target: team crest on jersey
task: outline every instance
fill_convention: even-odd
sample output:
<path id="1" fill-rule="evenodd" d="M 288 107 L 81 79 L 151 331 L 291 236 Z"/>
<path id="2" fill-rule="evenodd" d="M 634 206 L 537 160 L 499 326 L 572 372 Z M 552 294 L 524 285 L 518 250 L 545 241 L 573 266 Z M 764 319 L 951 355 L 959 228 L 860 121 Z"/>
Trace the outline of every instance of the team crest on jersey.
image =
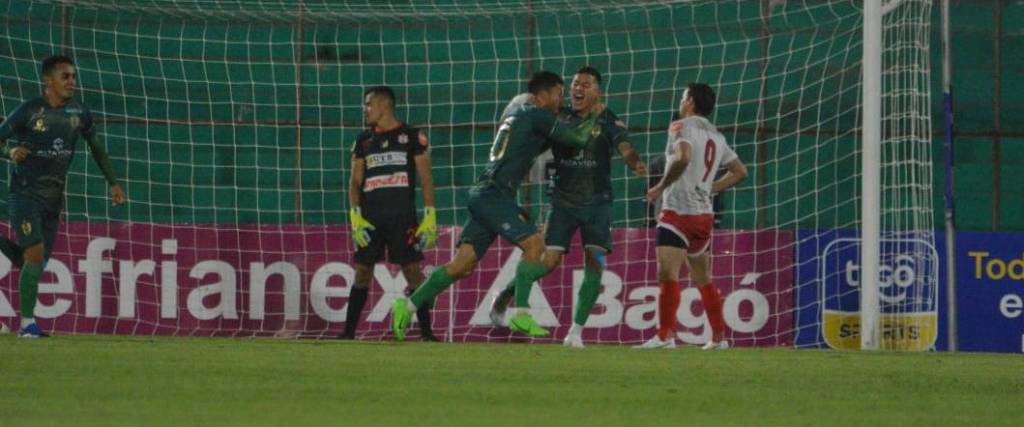
<path id="1" fill-rule="evenodd" d="M 361 145 L 363 150 L 367 150 L 371 148 L 372 146 L 372 142 L 373 142 L 371 138 L 368 138 L 361 141 L 360 142 Z"/>
<path id="2" fill-rule="evenodd" d="M 409 141 L 408 135 L 403 133 L 404 134 L 400 134 L 397 139 L 399 144 L 407 144 Z"/>
<path id="3" fill-rule="evenodd" d="M 76 128 L 79 126 L 80 122 L 80 118 L 76 115 L 71 115 L 69 119 L 70 125 L 72 128 Z"/>
<path id="4" fill-rule="evenodd" d="M 32 232 L 32 224 L 26 221 L 21 224 L 21 230 L 23 235 L 30 235 Z"/>
<path id="5" fill-rule="evenodd" d="M 34 122 L 33 127 L 32 125 L 32 130 L 36 132 L 46 132 L 47 130 L 44 119 L 42 118 L 37 118 Z"/>
<path id="6" fill-rule="evenodd" d="M 601 135 L 601 131 L 600 127 L 596 126 L 593 129 L 592 127 L 591 136 L 592 138 L 596 138 Z"/>

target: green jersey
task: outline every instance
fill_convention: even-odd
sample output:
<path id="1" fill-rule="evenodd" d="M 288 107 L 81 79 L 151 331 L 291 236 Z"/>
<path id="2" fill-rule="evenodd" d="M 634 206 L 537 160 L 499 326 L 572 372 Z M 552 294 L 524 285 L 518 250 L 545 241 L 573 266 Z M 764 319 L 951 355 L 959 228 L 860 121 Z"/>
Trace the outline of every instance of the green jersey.
<path id="1" fill-rule="evenodd" d="M 559 146 L 552 147 L 556 171 L 553 181 L 553 189 L 552 196 L 554 204 L 570 207 L 582 207 L 600 203 L 612 202 L 611 171 L 611 159 L 618 146 L 629 141 L 629 136 L 624 123 L 609 109 L 605 108 L 598 117 L 589 142 L 582 148 Z M 563 114 L 570 122 L 581 122 L 580 118 L 567 109 Z"/>
<path id="2" fill-rule="evenodd" d="M 58 211 L 62 205 L 67 174 L 75 153 L 77 138 L 82 136 L 91 141 L 95 141 L 95 133 L 91 111 L 73 98 L 57 109 L 52 107 L 41 97 L 22 103 L 0 126 L 0 144 L 12 137 L 16 138 L 19 146 L 29 149 L 31 153 L 12 170 L 10 185 L 10 193 L 33 198 Z M 4 157 L 9 157 L 9 150 L 4 144 L 3 151 Z"/>
<path id="3" fill-rule="evenodd" d="M 536 157 L 549 148 L 549 140 L 557 145 L 573 146 L 580 147 L 586 144 L 595 123 L 593 120 L 571 123 L 561 121 L 552 113 L 529 104 L 524 104 L 516 107 L 503 119 L 491 148 L 489 162 L 483 174 L 478 181 L 477 187 L 494 187 L 509 195 L 515 195 L 520 185 L 532 166 Z"/>

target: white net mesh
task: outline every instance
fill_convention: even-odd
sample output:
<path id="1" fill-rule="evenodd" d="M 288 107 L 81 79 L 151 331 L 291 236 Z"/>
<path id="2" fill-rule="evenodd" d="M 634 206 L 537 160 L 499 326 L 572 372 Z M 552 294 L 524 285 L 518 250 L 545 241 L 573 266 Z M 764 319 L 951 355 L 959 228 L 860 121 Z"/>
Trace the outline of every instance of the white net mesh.
<path id="1" fill-rule="evenodd" d="M 719 102 L 712 119 L 750 169 L 750 179 L 722 197 L 712 256 L 714 282 L 722 288 L 730 340 L 739 345 L 845 346 L 855 322 L 858 220 L 861 9 L 857 1 L 687 1 L 619 3 L 550 1 L 440 2 L 403 4 L 252 1 L 151 1 L 127 2 L 3 1 L 6 22 L 0 34 L 0 106 L 5 113 L 39 93 L 39 59 L 62 51 L 76 58 L 83 100 L 90 106 L 131 201 L 122 208 L 108 206 L 105 183 L 90 159 L 77 158 L 70 174 L 64 224 L 41 291 L 41 323 L 60 332 L 208 335 L 284 335 L 333 336 L 340 331 L 353 275 L 345 202 L 350 144 L 362 129 L 361 92 L 370 85 L 389 84 L 399 93 L 398 118 L 425 129 L 430 137 L 442 239 L 424 263 L 433 267 L 449 260 L 461 225 L 467 220 L 466 192 L 486 163 L 498 116 L 532 70 L 549 69 L 569 78 L 578 67 L 589 64 L 603 73 L 604 102 L 628 124 L 633 145 L 653 167 L 663 152 L 665 133 L 686 83 L 701 80 L 717 90 Z M 883 275 L 883 312 L 912 318 L 920 330 L 937 310 L 930 153 L 929 50 L 930 0 L 904 0 L 885 18 L 883 108 Z M 657 291 L 650 209 L 641 199 L 649 184 L 614 161 L 614 252 L 609 256 L 603 291 L 583 337 L 589 342 L 633 343 L 654 334 Z M 505 242 L 492 247 L 477 272 L 438 298 L 433 329 L 451 340 L 517 340 L 487 324 L 487 294 L 511 279 L 518 253 Z M 574 297 L 582 276 L 582 248 L 575 242 L 564 264 L 534 289 L 534 315 L 561 337 L 571 322 Z M 363 338 L 388 337 L 387 304 L 406 286 L 397 267 L 380 265 L 359 334 Z M 679 315 L 681 340 L 699 344 L 710 336 L 696 289 L 686 289 Z M 4 269 L 0 318 L 16 324 L 16 273 Z M 525 187 L 520 200 L 539 219 L 547 202 L 541 182 Z M 885 340 L 889 348 L 931 347 L 932 340 Z"/>

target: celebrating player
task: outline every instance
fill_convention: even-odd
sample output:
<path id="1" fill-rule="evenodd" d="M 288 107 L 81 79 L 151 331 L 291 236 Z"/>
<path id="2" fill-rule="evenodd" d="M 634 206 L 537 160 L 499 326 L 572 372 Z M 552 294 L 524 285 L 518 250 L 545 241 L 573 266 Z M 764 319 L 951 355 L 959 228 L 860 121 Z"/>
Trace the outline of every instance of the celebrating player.
<path id="1" fill-rule="evenodd" d="M 400 265 L 407 282 L 406 295 L 411 294 L 423 281 L 421 266 L 423 255 L 420 249 L 432 247 L 437 237 L 434 192 L 427 138 L 423 132 L 399 121 L 395 115 L 395 94 L 388 86 L 377 86 L 364 91 L 364 115 L 370 128 L 359 135 L 352 149 L 352 172 L 349 185 L 350 219 L 353 239 L 358 247 L 354 257 L 356 274 L 347 309 L 345 330 L 337 337 L 341 339 L 354 339 L 361 313 L 366 302 L 374 265 L 384 259 L 386 249 L 388 261 Z M 431 300 L 418 306 L 417 315 L 421 331 L 421 339 L 425 341 L 437 341 L 431 330 Z M 423 221 L 418 223 L 415 207 L 415 189 L 417 176 L 421 182 L 424 205 Z"/>
<path id="2" fill-rule="evenodd" d="M 593 138 L 586 146 L 579 148 L 556 145 L 552 147 L 556 170 L 551 206 L 545 227 L 546 250 L 542 260 L 548 272 L 558 267 L 576 230 L 580 229 L 584 252 L 585 264 L 583 280 L 578 294 L 573 323 L 563 345 L 579 348 L 583 347 L 581 333 L 600 291 L 605 257 L 612 247 L 611 224 L 612 211 L 611 162 L 613 150 L 617 150 L 636 175 L 646 175 L 646 166 L 633 149 L 625 125 L 601 100 L 601 75 L 598 70 L 588 66 L 578 69 L 570 86 L 571 109 L 563 112 L 575 121 L 594 113 L 598 114 Z M 496 297 L 491 309 L 491 321 L 497 325 L 501 323 L 507 306 L 515 290 L 510 286 Z"/>
<path id="3" fill-rule="evenodd" d="M 0 249 L 12 264 L 21 268 L 19 283 L 21 322 L 18 337 L 35 338 L 48 336 L 34 321 L 34 311 L 37 301 L 39 279 L 52 253 L 59 225 L 68 170 L 74 157 L 78 136 L 84 137 L 96 162 L 110 186 L 111 200 L 118 205 L 126 202 L 126 197 L 119 184 L 106 152 L 99 142 L 91 113 L 88 107 L 73 98 L 77 81 L 76 68 L 71 58 L 64 56 L 52 56 L 43 60 L 41 69 L 44 86 L 44 95 L 21 104 L 0 126 L 0 156 L 16 163 L 11 175 L 8 205 L 10 225 L 17 237 L 17 244 L 4 237 L 0 241 Z M 6 141 L 13 136 L 18 140 L 18 146 L 7 148 Z"/>
<path id="4" fill-rule="evenodd" d="M 486 170 L 470 191 L 468 203 L 470 218 L 463 230 L 458 251 L 453 259 L 443 267 L 435 269 L 426 282 L 407 301 L 400 299 L 395 301 L 392 307 L 392 327 L 397 340 L 403 340 L 410 321 L 410 312 L 430 302 L 442 291 L 457 280 L 470 274 L 498 234 L 519 246 L 524 251 L 513 281 L 517 290 L 517 316 L 510 321 L 510 329 L 531 336 L 547 336 L 549 332 L 537 324 L 528 311 L 528 291 L 533 282 L 547 271 L 541 261 L 544 242 L 525 212 L 515 201 L 518 188 L 537 156 L 545 150 L 549 139 L 557 143 L 580 147 L 586 144 L 594 127 L 596 114 L 574 127 L 556 119 L 556 115 L 562 98 L 563 80 L 556 73 L 541 71 L 533 74 L 528 84 L 532 102 L 512 109 L 508 116 L 504 117 L 494 140 Z"/>
<path id="5" fill-rule="evenodd" d="M 721 295 L 711 280 L 708 255 L 713 225 L 712 195 L 725 191 L 742 181 L 748 175 L 744 164 L 727 144 L 725 138 L 708 119 L 715 105 L 716 95 L 707 84 L 691 83 L 683 95 L 679 112 L 682 119 L 670 124 L 666 149 L 666 171 L 660 182 L 648 191 L 646 198 L 652 204 L 661 197 L 662 209 L 658 218 L 656 252 L 660 287 L 659 302 L 659 327 L 658 334 L 637 348 L 675 348 L 676 313 L 680 304 L 679 270 L 685 259 L 688 266 L 691 282 L 699 288 L 702 302 L 712 331 L 712 338 L 702 349 L 725 349 L 730 344 L 725 339 Z M 722 164 L 728 172 L 715 181 L 715 173 Z"/>

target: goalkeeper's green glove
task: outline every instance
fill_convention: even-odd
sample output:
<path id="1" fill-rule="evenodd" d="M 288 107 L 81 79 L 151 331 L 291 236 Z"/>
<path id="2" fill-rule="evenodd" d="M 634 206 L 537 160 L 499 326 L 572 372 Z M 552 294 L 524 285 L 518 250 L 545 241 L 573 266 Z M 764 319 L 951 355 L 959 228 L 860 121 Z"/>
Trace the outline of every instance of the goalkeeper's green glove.
<path id="1" fill-rule="evenodd" d="M 361 209 L 357 207 L 350 209 L 350 222 L 352 229 L 352 237 L 358 247 L 361 248 L 366 247 L 369 243 L 371 239 L 368 230 L 375 230 L 375 227 L 361 215 Z"/>
<path id="2" fill-rule="evenodd" d="M 437 225 L 436 212 L 435 208 L 431 206 L 424 207 L 424 217 L 414 235 L 419 239 L 421 249 L 429 249 L 435 245 L 437 238 Z"/>

